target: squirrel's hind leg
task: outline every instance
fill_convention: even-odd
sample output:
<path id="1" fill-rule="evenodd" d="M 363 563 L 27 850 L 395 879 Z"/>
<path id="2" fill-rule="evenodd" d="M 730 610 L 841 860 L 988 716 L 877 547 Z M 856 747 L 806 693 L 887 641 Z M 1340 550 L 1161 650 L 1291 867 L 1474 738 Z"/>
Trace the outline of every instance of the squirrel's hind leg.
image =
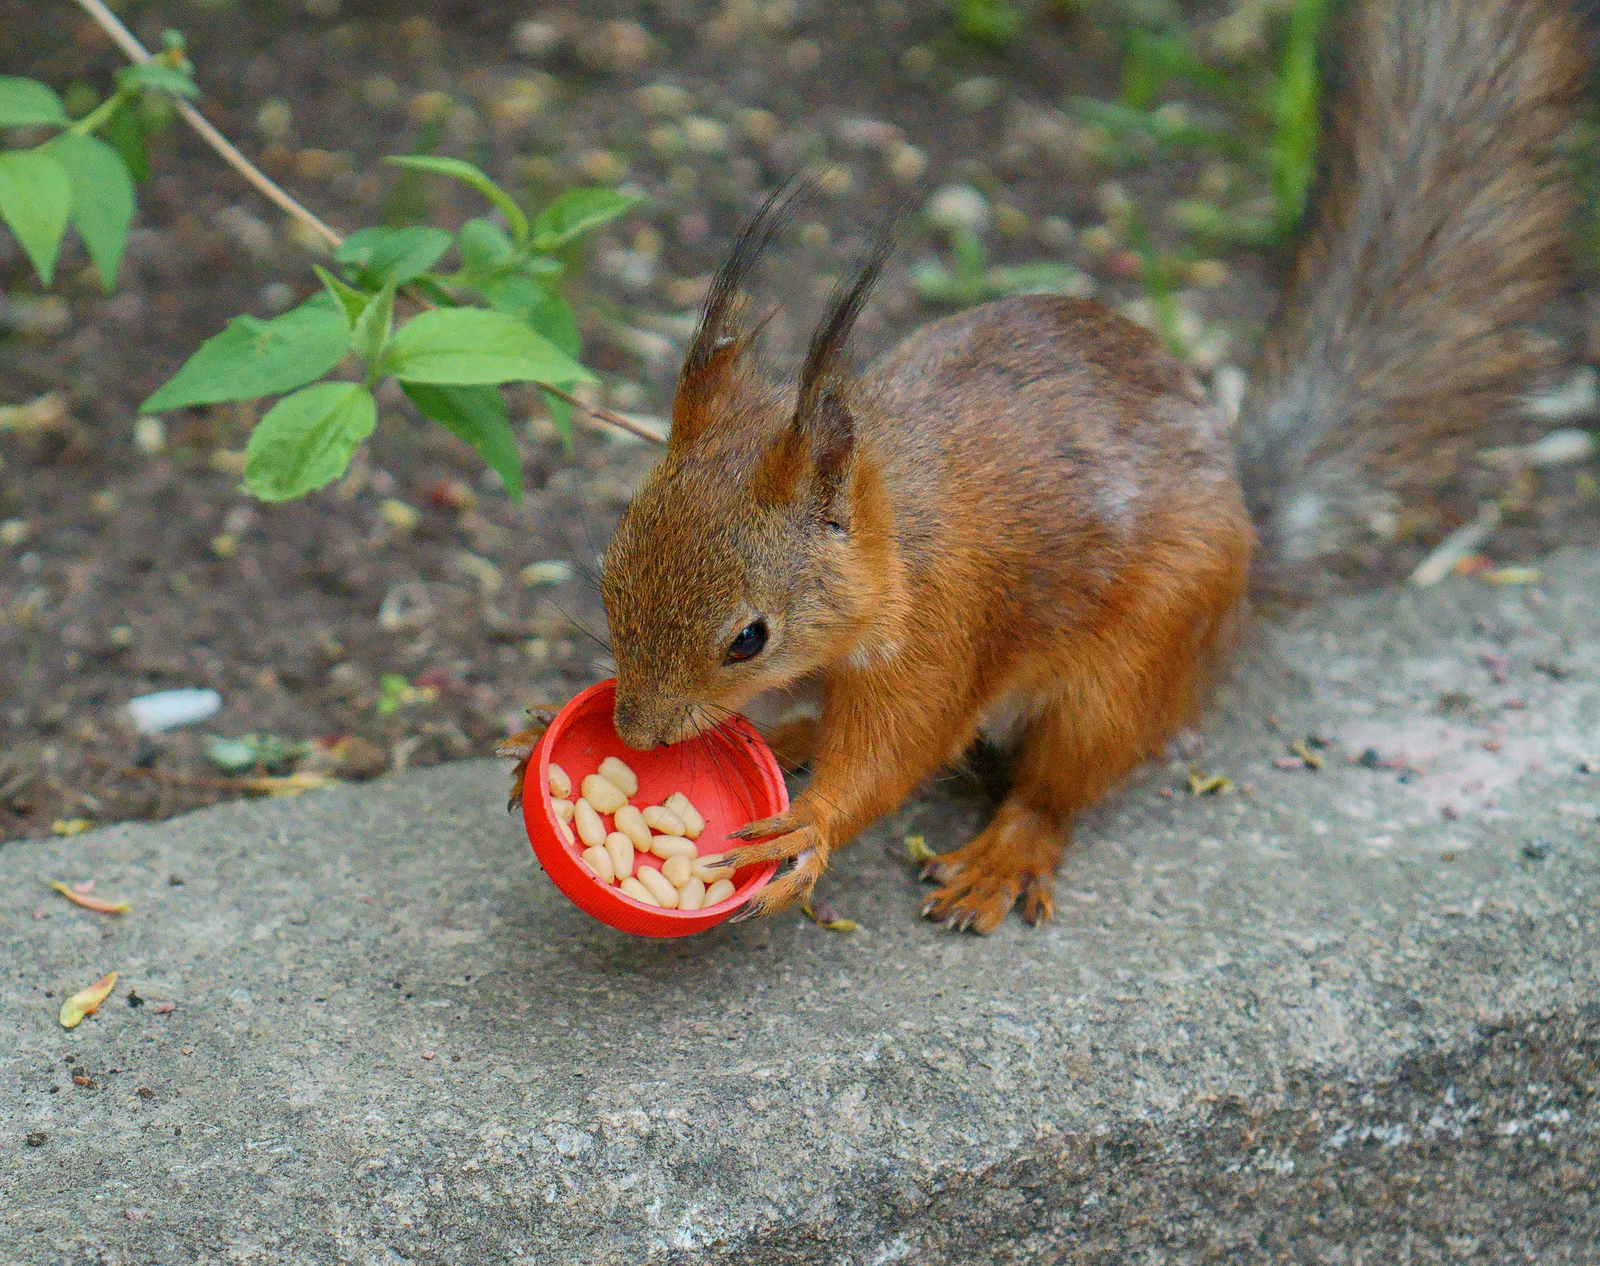
<path id="1" fill-rule="evenodd" d="M 1099 671 L 1092 656 L 1081 658 L 1070 689 L 1034 702 L 1016 753 L 1011 788 L 990 825 L 967 845 L 930 862 L 924 873 L 942 885 L 924 905 L 923 915 L 957 929 L 988 933 L 997 927 L 1018 900 L 1027 923 L 1037 925 L 1053 916 L 1054 877 L 1071 840 L 1071 818 L 1144 759 L 1149 746 L 1130 694 L 1116 676 Z"/>

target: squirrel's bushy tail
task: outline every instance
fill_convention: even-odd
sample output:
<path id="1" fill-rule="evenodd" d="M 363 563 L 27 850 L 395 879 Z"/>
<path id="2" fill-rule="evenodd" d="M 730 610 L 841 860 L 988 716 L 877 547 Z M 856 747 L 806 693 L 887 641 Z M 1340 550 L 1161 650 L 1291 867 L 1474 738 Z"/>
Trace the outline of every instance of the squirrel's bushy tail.
<path id="1" fill-rule="evenodd" d="M 1355 0 L 1322 149 L 1324 175 L 1285 290 L 1282 313 L 1268 337 L 1238 422 L 1238 460 L 1269 568 L 1341 553 L 1448 494 L 1467 454 L 1515 418 L 1517 399 L 1548 353 L 1530 323 L 1565 283 L 1564 247 L 1574 190 L 1556 141 L 1576 119 L 1587 67 L 1583 31 L 1566 0 Z"/>

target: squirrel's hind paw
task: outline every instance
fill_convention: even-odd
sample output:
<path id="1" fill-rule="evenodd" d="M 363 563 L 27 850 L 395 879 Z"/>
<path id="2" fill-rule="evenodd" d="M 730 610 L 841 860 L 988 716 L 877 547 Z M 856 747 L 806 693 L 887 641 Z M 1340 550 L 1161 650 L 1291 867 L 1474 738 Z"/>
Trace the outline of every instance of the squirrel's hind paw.
<path id="1" fill-rule="evenodd" d="M 1023 901 L 1022 916 L 1033 926 L 1048 920 L 1053 913 L 1053 879 L 1066 847 L 1066 833 L 1059 823 L 1048 821 L 1042 814 L 1008 801 L 991 825 L 967 845 L 930 862 L 923 872 L 943 885 L 922 905 L 923 916 L 956 930 L 987 934 L 997 929 L 1018 899 Z"/>

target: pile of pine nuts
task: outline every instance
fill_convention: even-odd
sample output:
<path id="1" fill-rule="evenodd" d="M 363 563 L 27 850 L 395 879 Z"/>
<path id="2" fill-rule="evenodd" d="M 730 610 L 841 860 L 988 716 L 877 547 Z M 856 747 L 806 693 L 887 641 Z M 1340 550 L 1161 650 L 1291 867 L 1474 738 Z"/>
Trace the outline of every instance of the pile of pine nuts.
<path id="1" fill-rule="evenodd" d="M 597 772 L 583 777 L 575 803 L 571 778 L 558 764 L 549 765 L 549 789 L 558 824 L 569 845 L 583 841 L 582 863 L 603 883 L 620 885 L 621 893 L 648 906 L 693 910 L 714 906 L 734 894 L 733 868 L 722 864 L 722 854 L 699 855 L 695 841 L 705 828 L 704 818 L 682 792 L 675 792 L 659 806 L 636 807 L 629 802 L 638 792 L 638 780 L 632 769 L 615 756 L 603 759 Z M 642 855 L 649 853 L 662 860 L 659 867 L 642 863 Z M 613 824 L 609 831 L 603 818 L 610 816 Z"/>

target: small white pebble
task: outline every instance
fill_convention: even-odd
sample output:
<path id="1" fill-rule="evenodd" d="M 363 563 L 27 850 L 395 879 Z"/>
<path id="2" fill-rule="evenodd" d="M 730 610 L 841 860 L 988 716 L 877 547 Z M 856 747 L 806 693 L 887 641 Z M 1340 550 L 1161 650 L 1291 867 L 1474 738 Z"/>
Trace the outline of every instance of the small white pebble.
<path id="1" fill-rule="evenodd" d="M 137 697 L 129 700 L 127 706 L 137 730 L 143 734 L 154 734 L 209 718 L 222 707 L 222 699 L 218 692 L 211 689 L 175 689 Z"/>
<path id="2" fill-rule="evenodd" d="M 613 883 L 616 877 L 615 870 L 608 850 L 604 847 L 592 846 L 583 852 L 581 860 L 596 877 L 608 885 Z"/>
<path id="3" fill-rule="evenodd" d="M 606 757 L 600 764 L 598 773 L 630 798 L 638 793 L 638 779 L 633 770 L 621 760 L 615 757 Z"/>
<path id="4" fill-rule="evenodd" d="M 622 892 L 635 900 L 651 906 L 657 906 L 661 904 L 643 884 L 636 878 L 630 877 L 623 880 L 620 886 Z"/>
<path id="5" fill-rule="evenodd" d="M 659 870 L 653 867 L 642 867 L 636 879 L 656 898 L 658 904 L 665 908 L 676 908 L 678 904 L 678 894 L 676 889 Z"/>
<path id="6" fill-rule="evenodd" d="M 574 817 L 574 821 L 578 835 L 588 846 L 603 844 L 608 833 L 592 805 L 583 797 L 576 802 Z"/>
<path id="7" fill-rule="evenodd" d="M 627 802 L 627 797 L 623 791 L 603 776 L 599 774 L 591 774 L 583 778 L 581 786 L 583 798 L 589 802 L 597 812 L 604 814 L 613 814 Z"/>
<path id="8" fill-rule="evenodd" d="M 734 885 L 730 879 L 719 879 L 706 890 L 703 903 L 703 909 L 716 905 L 732 896 L 734 892 Z"/>
<path id="9" fill-rule="evenodd" d="M 549 785 L 551 796 L 570 801 L 572 794 L 572 783 L 570 777 L 561 766 L 553 763 L 549 767 Z"/>

